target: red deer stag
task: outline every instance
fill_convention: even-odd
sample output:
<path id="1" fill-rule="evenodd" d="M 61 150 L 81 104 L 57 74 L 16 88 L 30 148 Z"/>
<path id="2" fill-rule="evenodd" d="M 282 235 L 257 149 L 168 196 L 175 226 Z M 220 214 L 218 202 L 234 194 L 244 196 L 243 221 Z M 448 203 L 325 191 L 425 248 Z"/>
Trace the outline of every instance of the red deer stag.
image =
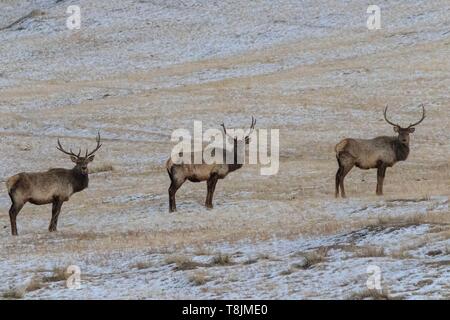
<path id="1" fill-rule="evenodd" d="M 49 227 L 50 232 L 56 231 L 58 219 L 63 202 L 68 201 L 72 194 L 79 192 L 87 188 L 89 180 L 88 175 L 88 164 L 93 161 L 95 152 L 101 147 L 100 133 L 98 133 L 96 148 L 90 152 L 87 149 L 84 156 L 80 156 L 81 148 L 78 154 L 73 153 L 71 148 L 70 151 L 65 151 L 59 140 L 57 142 L 58 144 L 57 149 L 68 155 L 75 164 L 73 169 L 54 168 L 44 172 L 39 172 L 31 173 L 25 172 L 17 174 L 9 178 L 6 183 L 9 195 L 12 202 L 9 212 L 12 235 L 17 235 L 16 217 L 20 211 L 27 202 L 37 205 L 52 204 L 52 216 Z"/>
<path id="2" fill-rule="evenodd" d="M 409 145 L 410 139 L 410 133 L 416 131 L 414 127 L 421 123 L 425 118 L 425 109 L 422 103 L 422 118 L 417 122 L 409 125 L 408 127 L 404 128 L 388 120 L 387 115 L 388 105 L 384 111 L 384 118 L 387 123 L 393 126 L 394 131 L 399 135 L 393 137 L 383 136 L 377 137 L 373 139 L 354 139 L 348 138 L 341 141 L 335 146 L 335 150 L 339 168 L 336 174 L 335 189 L 335 196 L 338 197 L 340 188 L 342 198 L 345 198 L 344 179 L 354 165 L 363 170 L 377 168 L 377 180 L 376 195 L 383 195 L 383 185 L 386 169 L 393 166 L 396 162 L 406 160 L 410 151 Z"/>
<path id="3" fill-rule="evenodd" d="M 250 136 L 254 129 L 257 120 L 252 117 L 252 123 L 248 132 L 242 140 L 227 134 L 226 128 L 223 122 L 221 125 L 223 128 L 225 135 L 233 139 L 233 155 L 234 157 L 232 163 L 227 163 L 226 160 L 227 149 L 214 149 L 214 153 L 222 154 L 222 159 L 221 163 L 215 163 L 211 164 L 205 163 L 204 158 L 201 164 L 188 164 L 186 163 L 174 164 L 171 158 L 166 161 L 166 166 L 171 182 L 168 192 L 169 194 L 169 211 L 172 212 L 176 211 L 176 204 L 175 195 L 177 191 L 186 180 L 193 182 L 198 182 L 207 181 L 207 195 L 205 205 L 208 209 L 214 208 L 212 202 L 216 184 L 219 179 L 223 179 L 231 172 L 239 169 L 244 165 L 238 159 L 238 145 L 245 144 L 249 144 L 250 140 Z"/>

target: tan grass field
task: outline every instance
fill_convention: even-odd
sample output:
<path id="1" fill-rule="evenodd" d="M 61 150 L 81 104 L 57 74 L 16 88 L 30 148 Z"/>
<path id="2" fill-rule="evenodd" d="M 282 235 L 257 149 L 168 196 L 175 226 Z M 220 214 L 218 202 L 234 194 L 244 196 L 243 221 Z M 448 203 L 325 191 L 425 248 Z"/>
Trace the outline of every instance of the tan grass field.
<path id="1" fill-rule="evenodd" d="M 98 1 L 80 1 L 88 17 L 80 32 L 64 29 L 64 5 L 40 8 L 47 13 L 24 25 L 24 30 L 0 30 L 0 39 L 9 45 L 0 49 L 0 107 L 1 179 L 19 172 L 71 166 L 71 161 L 55 149 L 57 136 L 68 146 L 93 146 L 96 132 L 101 130 L 104 143 L 93 164 L 89 187 L 63 205 L 57 233 L 47 233 L 51 207 L 27 205 L 18 216 L 19 237 L 10 236 L 8 209 L 10 204 L 3 182 L 0 188 L 0 265 L 6 285 L 1 288 L 5 298 L 224 298 L 343 299 L 396 297 L 448 299 L 450 224 L 448 201 L 450 181 L 450 93 L 450 39 L 447 1 L 420 1 L 410 6 L 388 1 L 382 11 L 383 29 L 370 32 L 365 26 L 365 6 L 353 0 L 346 5 L 331 6 L 331 1 L 307 2 L 303 8 L 294 1 L 282 1 L 275 7 L 268 1 L 224 3 L 221 14 L 205 1 L 142 2 L 112 1 L 102 10 Z M 204 128 L 218 128 L 223 120 L 231 127 L 247 127 L 252 115 L 257 118 L 257 128 L 280 129 L 280 170 L 275 176 L 260 176 L 258 166 L 245 166 L 217 184 L 213 210 L 205 210 L 206 184 L 185 183 L 177 194 L 178 213 L 169 214 L 167 190 L 170 182 L 164 164 L 174 144 L 169 137 L 176 128 L 193 129 L 193 120 L 203 121 Z M 346 179 L 347 199 L 334 199 L 334 178 L 337 168 L 333 146 L 344 137 L 367 138 L 395 133 L 382 117 L 383 106 L 389 104 L 391 117 L 406 126 L 420 117 L 419 103 L 426 105 L 427 117 L 412 136 L 410 157 L 387 171 L 383 198 L 375 196 L 376 171 L 353 170 Z M 67 290 L 62 280 L 36 285 L 36 277 L 50 276 L 55 267 L 64 268 L 71 264 L 81 265 L 83 286 L 78 290 Z M 383 293 L 372 294 L 365 286 L 368 264 L 379 264 L 383 272 Z M 326 246 L 328 251 L 309 268 L 298 267 L 297 251 L 312 252 Z M 10 5 L 1 18 L 3 23 L 28 12 L 30 7 Z M 199 261 L 192 269 L 181 270 L 171 267 L 181 259 Z M 211 263 L 219 252 L 227 254 L 234 264 L 224 265 Z M 14 291 L 34 275 L 31 291 L 21 294 Z M 368 229 L 367 239 L 339 237 Z M 253 16 L 255 8 L 266 14 L 266 18 Z M 127 21 L 126 17 L 134 15 L 140 19 Z M 169 264 L 167 257 L 179 256 Z M 211 54 L 202 53 L 211 45 Z M 227 23 L 220 26 L 222 14 Z"/>

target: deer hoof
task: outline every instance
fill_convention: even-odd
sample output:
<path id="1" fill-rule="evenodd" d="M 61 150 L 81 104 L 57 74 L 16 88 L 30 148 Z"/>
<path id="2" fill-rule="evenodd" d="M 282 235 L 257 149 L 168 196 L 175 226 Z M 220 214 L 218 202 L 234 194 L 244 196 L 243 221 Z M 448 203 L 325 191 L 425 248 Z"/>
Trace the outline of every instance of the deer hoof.
<path id="1" fill-rule="evenodd" d="M 213 205 L 211 204 L 205 204 L 205 207 L 208 209 L 213 209 Z"/>

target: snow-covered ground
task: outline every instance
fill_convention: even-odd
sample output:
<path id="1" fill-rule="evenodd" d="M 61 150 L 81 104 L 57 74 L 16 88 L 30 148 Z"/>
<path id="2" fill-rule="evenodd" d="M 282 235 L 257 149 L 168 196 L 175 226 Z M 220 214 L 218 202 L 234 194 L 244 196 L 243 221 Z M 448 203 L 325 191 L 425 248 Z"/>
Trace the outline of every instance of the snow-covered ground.
<path id="1" fill-rule="evenodd" d="M 56 234 L 47 233 L 51 207 L 26 205 L 18 217 L 19 237 L 11 237 L 9 227 L 9 200 L 2 181 L 0 188 L 0 298 L 38 299 L 129 298 L 148 299 L 210 298 L 351 299 L 376 298 L 422 299 L 450 299 L 450 213 L 448 207 L 450 179 L 450 93 L 450 3 L 446 1 L 381 1 L 382 30 L 370 31 L 366 28 L 367 4 L 360 1 L 306 1 L 110 0 L 80 0 L 82 26 L 78 32 L 66 29 L 68 1 L 44 0 L 5 0 L 0 2 L 0 181 L 17 172 L 71 166 L 70 161 L 55 149 L 56 137 L 75 147 L 93 144 L 96 132 L 101 129 L 104 145 L 92 165 L 93 169 L 111 168 L 91 175 L 90 187 L 64 204 Z M 168 214 L 167 191 L 169 180 L 163 165 L 171 150 L 170 134 L 177 128 L 193 129 L 193 120 L 202 120 L 204 128 L 218 128 L 222 120 L 233 127 L 248 127 L 252 115 L 257 118 L 257 128 L 280 128 L 280 172 L 274 176 L 260 176 L 258 166 L 246 166 L 218 183 L 212 211 L 203 207 L 206 185 L 186 183 L 177 194 L 178 213 Z M 348 200 L 334 199 L 334 176 L 337 168 L 333 147 L 343 136 L 366 137 L 394 134 L 382 118 L 383 105 L 389 104 L 393 119 L 407 125 L 421 115 L 418 103 L 425 103 L 428 116 L 412 136 L 410 157 L 387 172 L 384 197 L 375 197 L 376 172 L 354 169 L 346 180 Z M 81 269 L 81 288 L 67 289 L 65 271 L 70 264 Z M 380 270 L 381 291 L 368 290 L 367 281 L 374 278 L 373 270 Z M 33 15 L 12 26 L 7 26 L 34 11 Z"/>

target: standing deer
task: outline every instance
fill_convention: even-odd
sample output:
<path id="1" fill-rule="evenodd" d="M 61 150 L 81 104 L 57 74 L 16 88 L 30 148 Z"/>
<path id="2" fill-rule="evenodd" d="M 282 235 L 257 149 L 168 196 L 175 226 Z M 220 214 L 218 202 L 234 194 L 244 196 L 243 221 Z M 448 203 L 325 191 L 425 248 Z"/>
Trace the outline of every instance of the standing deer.
<path id="1" fill-rule="evenodd" d="M 345 198 L 344 179 L 345 177 L 355 165 L 359 168 L 364 170 L 377 168 L 377 180 L 376 195 L 383 195 L 383 185 L 386 169 L 393 166 L 396 162 L 406 160 L 409 154 L 410 133 L 415 131 L 414 127 L 421 123 L 425 118 L 425 109 L 422 103 L 422 118 L 417 122 L 409 125 L 408 127 L 404 128 L 388 120 L 387 115 L 388 105 L 384 111 L 384 118 L 387 123 L 393 126 L 394 131 L 399 135 L 393 137 L 383 136 L 377 137 L 373 139 L 355 139 L 347 138 L 338 143 L 335 147 L 336 156 L 339 168 L 336 174 L 335 189 L 335 197 L 339 197 L 339 189 L 340 187 L 342 197 Z"/>
<path id="2" fill-rule="evenodd" d="M 221 125 L 223 128 L 225 135 L 233 139 L 233 153 L 234 157 L 232 163 L 226 163 L 226 158 L 227 150 L 218 148 L 213 151 L 217 154 L 222 154 L 222 162 L 220 163 L 206 164 L 202 156 L 203 160 L 201 164 L 191 164 L 183 163 L 175 165 L 170 157 L 166 162 L 166 166 L 171 182 L 171 184 L 168 190 L 169 196 L 169 211 L 172 212 L 176 211 L 176 206 L 175 195 L 177 191 L 186 180 L 193 182 L 198 182 L 207 181 L 207 195 L 205 203 L 206 208 L 211 209 L 213 208 L 212 199 L 218 179 L 224 179 L 229 173 L 239 169 L 244 165 L 238 161 L 238 145 L 245 143 L 246 146 L 250 141 L 250 136 L 254 129 L 257 120 L 252 117 L 252 123 L 248 132 L 242 140 L 227 134 L 226 128 L 223 122 Z"/>
<path id="3" fill-rule="evenodd" d="M 93 161 L 95 152 L 102 146 L 101 141 L 99 132 L 96 140 L 97 144 L 95 149 L 90 152 L 86 149 L 85 155 L 80 157 L 81 149 L 77 155 L 71 151 L 64 150 L 58 138 L 56 148 L 65 154 L 69 155 L 71 160 L 76 164 L 72 169 L 55 168 L 44 172 L 29 173 L 25 172 L 17 174 L 9 178 L 6 183 L 8 192 L 12 202 L 9 212 L 12 235 L 17 235 L 16 217 L 20 211 L 27 202 L 37 205 L 52 204 L 52 216 L 49 227 L 50 232 L 56 231 L 58 219 L 63 202 L 68 201 L 72 194 L 79 192 L 87 188 L 89 180 L 88 173 L 88 164 Z"/>

